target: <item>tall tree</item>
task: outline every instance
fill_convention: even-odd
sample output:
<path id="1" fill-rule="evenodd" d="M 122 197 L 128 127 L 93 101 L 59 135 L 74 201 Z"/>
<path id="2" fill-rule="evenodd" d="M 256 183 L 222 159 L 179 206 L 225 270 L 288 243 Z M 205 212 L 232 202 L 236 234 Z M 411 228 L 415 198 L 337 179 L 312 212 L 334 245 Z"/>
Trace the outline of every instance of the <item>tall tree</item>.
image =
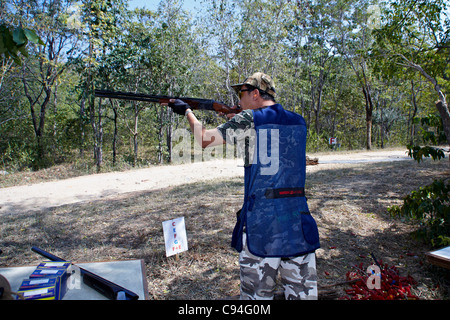
<path id="1" fill-rule="evenodd" d="M 371 13 L 368 9 L 370 4 L 370 0 L 355 0 L 353 1 L 339 1 L 341 13 L 344 20 L 339 25 L 339 30 L 340 34 L 336 41 L 336 44 L 340 54 L 344 56 L 356 76 L 357 82 L 363 94 L 364 99 L 366 128 L 366 149 L 372 149 L 372 130 L 374 106 L 372 92 L 374 84 L 374 80 L 371 73 L 370 58 L 370 54 L 373 41 L 372 32 L 373 26 L 370 22 Z"/>
<path id="2" fill-rule="evenodd" d="M 76 38 L 71 31 L 66 28 L 63 20 L 65 12 L 72 1 L 54 1 L 35 1 L 31 2 L 20 1 L 16 2 L 16 9 L 19 13 L 22 21 L 34 22 L 32 26 L 34 28 L 44 44 L 40 45 L 32 46 L 31 53 L 28 59 L 24 60 L 22 68 L 22 80 L 25 96 L 28 100 L 32 123 L 37 143 L 37 152 L 38 166 L 45 165 L 46 144 L 45 139 L 45 127 L 49 105 L 53 102 L 55 110 L 56 108 L 58 81 L 68 66 L 63 61 L 71 56 L 71 52 L 66 49 L 76 46 Z"/>
<path id="3" fill-rule="evenodd" d="M 210 47 L 210 55 L 220 67 L 219 72 L 215 74 L 216 79 L 214 85 L 216 88 L 216 92 L 222 96 L 222 100 L 227 100 L 232 103 L 237 100 L 234 95 L 231 86 L 234 82 L 238 80 L 240 75 L 237 76 L 233 73 L 236 72 L 235 59 L 238 31 L 239 11 L 237 7 L 236 1 L 218 0 L 205 1 L 206 9 L 206 13 L 201 22 L 206 28 L 203 37 Z M 225 84 L 218 83 L 220 81 Z"/>
<path id="4" fill-rule="evenodd" d="M 447 3 L 443 0 L 430 1 L 420 0 L 408 0 L 404 1 L 393 1 L 386 13 L 386 25 L 376 32 L 381 54 L 396 64 L 416 71 L 432 85 L 436 93 L 438 100 L 435 105 L 441 117 L 448 144 L 450 144 L 450 114 L 443 87 L 449 79 L 447 75 L 449 69 L 450 35 L 450 21 L 447 11 Z"/>
<path id="5" fill-rule="evenodd" d="M 154 91 L 173 96 L 185 96 L 203 86 L 194 80 L 196 65 L 204 54 L 202 46 L 198 40 L 197 35 L 193 27 L 193 23 L 190 17 L 182 8 L 182 2 L 178 0 L 162 0 L 158 9 L 158 26 L 155 30 L 155 37 L 151 53 L 158 64 L 152 71 L 154 76 L 150 78 L 154 83 L 152 87 L 158 90 Z M 160 161 L 163 161 L 163 144 L 166 148 L 166 158 L 170 163 L 172 160 L 172 133 L 177 124 L 178 118 L 172 111 L 172 109 L 163 107 L 159 115 L 159 155 Z"/>
<path id="6" fill-rule="evenodd" d="M 326 1 L 319 1 L 315 2 L 310 2 L 308 9 L 309 15 L 306 21 L 308 21 L 306 25 L 307 31 L 307 41 L 304 47 L 304 61 L 310 83 L 311 101 L 311 109 L 314 113 L 315 117 L 315 130 L 318 139 L 320 135 L 321 120 L 320 117 L 323 104 L 323 97 L 327 79 L 329 76 L 330 68 L 334 52 L 332 45 L 334 39 L 335 33 L 332 29 L 335 12 L 333 6 L 329 6 Z"/>
<path id="7" fill-rule="evenodd" d="M 85 86 L 84 95 L 88 106 L 90 122 L 93 130 L 94 144 L 94 157 L 96 161 L 97 171 L 100 171 L 103 163 L 103 120 L 105 111 L 102 99 L 96 104 L 94 93 L 96 82 L 102 83 L 109 83 L 109 77 L 110 67 L 107 62 L 108 53 L 119 36 L 121 28 L 121 22 L 125 20 L 126 11 L 124 0 L 82 0 L 82 14 L 80 18 L 82 23 L 82 33 L 87 43 L 88 48 L 88 52 L 79 58 L 83 61 L 88 61 L 85 65 L 84 80 Z"/>

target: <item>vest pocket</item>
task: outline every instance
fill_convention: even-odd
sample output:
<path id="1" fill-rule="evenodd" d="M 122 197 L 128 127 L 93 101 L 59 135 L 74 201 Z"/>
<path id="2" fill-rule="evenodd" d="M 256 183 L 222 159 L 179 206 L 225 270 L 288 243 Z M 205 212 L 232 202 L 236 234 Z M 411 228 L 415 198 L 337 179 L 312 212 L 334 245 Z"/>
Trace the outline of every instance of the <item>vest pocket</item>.
<path id="1" fill-rule="evenodd" d="M 315 244 L 320 241 L 319 240 L 319 235 L 317 225 L 314 219 L 311 215 L 310 213 L 302 213 L 301 216 L 302 230 L 306 241 L 311 244 Z"/>

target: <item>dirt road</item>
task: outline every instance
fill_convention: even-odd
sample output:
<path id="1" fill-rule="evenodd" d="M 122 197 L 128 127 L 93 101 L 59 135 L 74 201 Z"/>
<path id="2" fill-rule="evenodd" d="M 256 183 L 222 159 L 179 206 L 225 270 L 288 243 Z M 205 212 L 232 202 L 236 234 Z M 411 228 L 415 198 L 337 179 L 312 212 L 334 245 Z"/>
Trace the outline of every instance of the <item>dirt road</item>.
<path id="1" fill-rule="evenodd" d="M 92 175 L 56 181 L 23 186 L 4 188 L 0 189 L 0 214 L 11 214 L 54 207 L 66 204 L 112 198 L 120 194 L 133 192 L 155 190 L 168 187 L 208 180 L 243 176 L 244 170 L 240 159 L 234 160 L 219 160 L 179 165 L 151 167 L 152 168 Z M 392 150 L 388 151 L 377 151 L 350 153 L 336 153 L 311 155 L 319 158 L 319 166 L 307 166 L 308 170 L 315 170 L 347 163 L 374 162 L 406 160 L 410 160 L 404 150 Z"/>

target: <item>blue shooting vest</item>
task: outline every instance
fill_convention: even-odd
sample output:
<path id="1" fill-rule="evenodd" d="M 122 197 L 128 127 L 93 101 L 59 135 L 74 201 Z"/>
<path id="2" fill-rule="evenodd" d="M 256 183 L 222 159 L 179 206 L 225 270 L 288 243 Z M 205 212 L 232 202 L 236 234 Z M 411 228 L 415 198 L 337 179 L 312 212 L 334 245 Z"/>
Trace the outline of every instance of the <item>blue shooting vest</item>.
<path id="1" fill-rule="evenodd" d="M 240 252 L 242 248 L 242 232 L 246 232 L 248 249 L 254 255 L 262 257 L 293 257 L 313 252 L 320 247 L 318 228 L 314 219 L 310 214 L 304 192 L 306 169 L 306 138 L 307 134 L 306 123 L 301 115 L 285 110 L 279 103 L 262 109 L 253 110 L 257 142 L 251 166 L 245 167 L 245 192 L 243 206 L 238 215 L 232 238 L 232 247 Z"/>

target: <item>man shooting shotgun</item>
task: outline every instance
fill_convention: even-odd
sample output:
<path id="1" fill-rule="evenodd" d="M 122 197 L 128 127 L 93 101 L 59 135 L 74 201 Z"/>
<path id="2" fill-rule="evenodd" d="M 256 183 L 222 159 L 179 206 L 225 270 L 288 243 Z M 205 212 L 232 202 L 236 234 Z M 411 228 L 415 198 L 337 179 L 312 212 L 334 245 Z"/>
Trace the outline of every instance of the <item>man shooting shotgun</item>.
<path id="1" fill-rule="evenodd" d="M 192 101 L 187 98 L 177 98 L 165 97 L 158 100 L 143 100 L 169 106 L 178 114 L 186 117 L 197 142 L 204 148 L 218 146 L 227 143 L 234 144 L 234 139 L 243 140 L 247 152 L 244 155 L 244 202 L 237 214 L 237 220 L 233 232 L 231 244 L 239 253 L 241 287 L 240 292 L 240 299 L 273 299 L 277 273 L 280 273 L 286 299 L 318 299 L 315 251 L 320 247 L 318 228 L 308 208 L 304 190 L 306 171 L 306 138 L 307 132 L 305 120 L 298 114 L 286 110 L 274 100 L 277 96 L 274 83 L 270 76 L 259 72 L 250 76 L 243 82 L 232 86 L 239 97 L 239 108 L 233 108 L 207 100 Z M 213 110 L 226 114 L 230 120 L 214 129 L 205 129 L 192 111 L 197 109 Z M 268 160 L 277 162 L 274 170 L 268 170 Z M 140 97 L 140 99 L 157 99 L 154 97 Z M 126 98 L 119 95 L 115 98 Z"/>
<path id="2" fill-rule="evenodd" d="M 265 148 L 266 155 L 276 156 L 278 165 L 275 171 L 267 171 L 267 157 L 258 152 L 245 154 L 245 182 L 244 203 L 237 215 L 237 219 L 232 238 L 232 247 L 239 252 L 241 288 L 240 299 L 273 299 L 277 273 L 280 272 L 286 299 L 314 299 L 318 298 L 315 252 L 320 246 L 318 229 L 314 219 L 309 212 L 304 191 L 306 168 L 306 123 L 301 115 L 285 110 L 280 104 L 275 102 L 276 93 L 274 83 L 270 76 L 262 73 L 255 73 L 242 83 L 232 86 L 239 96 L 239 104 L 243 111 L 233 116 L 233 112 L 228 112 L 230 120 L 214 129 L 205 129 L 194 114 L 190 103 L 182 99 L 170 99 L 161 103 L 172 107 L 175 112 L 186 117 L 197 142 L 204 148 L 229 143 L 234 143 L 233 138 L 238 138 L 236 132 L 253 132 L 253 142 L 255 149 Z"/>

